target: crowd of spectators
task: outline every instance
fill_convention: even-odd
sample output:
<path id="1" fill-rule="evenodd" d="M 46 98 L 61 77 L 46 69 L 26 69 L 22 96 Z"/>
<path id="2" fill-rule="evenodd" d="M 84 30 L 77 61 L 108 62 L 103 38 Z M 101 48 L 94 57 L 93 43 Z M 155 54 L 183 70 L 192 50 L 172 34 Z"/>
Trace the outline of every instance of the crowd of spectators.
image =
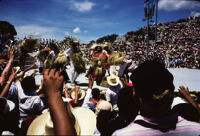
<path id="1" fill-rule="evenodd" d="M 156 46 L 154 43 L 153 45 L 148 47 L 148 54 L 149 58 L 153 58 L 158 57 L 164 62 L 166 63 L 166 67 L 179 68 L 183 68 L 200 69 L 200 17 L 190 17 L 192 18 L 185 19 L 175 22 L 164 23 L 160 23 L 158 24 L 157 33 L 157 41 Z M 131 35 L 126 35 L 126 40 L 120 43 L 114 43 L 112 47 L 112 49 L 116 51 L 120 51 L 124 52 L 130 56 L 133 60 L 137 62 L 137 64 L 144 62 L 145 59 L 147 55 L 147 46 L 143 41 L 145 36 L 141 34 L 133 35 L 135 34 Z M 145 28 L 143 28 L 142 31 L 145 32 Z M 152 28 L 150 29 L 153 29 L 153 25 Z M 129 42 L 129 44 L 126 43 Z"/>
<path id="2" fill-rule="evenodd" d="M 113 51 L 126 53 L 126 58 L 120 68 L 110 73 L 104 77 L 108 85 L 103 90 L 101 85 L 94 86 L 95 77 L 90 74 L 87 78 L 88 81 L 87 88 L 83 88 L 76 83 L 72 85 L 66 71 L 67 66 L 60 62 L 67 63 L 67 57 L 63 58 L 64 51 L 68 49 L 70 45 L 63 46 L 56 43 L 41 43 L 38 48 L 34 52 L 43 50 L 46 54 L 43 56 L 45 61 L 39 60 L 43 64 L 39 65 L 34 63 L 30 65 L 25 65 L 28 58 L 24 59 L 24 55 L 20 50 L 21 59 L 18 59 L 19 63 L 15 63 L 18 48 L 14 44 L 4 45 L 0 47 L 1 51 L 0 62 L 0 134 L 5 135 L 80 135 L 178 135 L 200 135 L 200 92 L 191 92 L 186 88 L 182 86 L 179 89 L 179 93 L 174 93 L 173 75 L 168 71 L 167 67 L 184 67 L 196 69 L 200 68 L 199 63 L 200 59 L 199 55 L 200 35 L 200 18 L 185 20 L 181 22 L 176 22 L 161 24 L 158 25 L 158 44 L 155 46 L 150 46 L 148 50 L 146 45 L 141 42 L 134 40 L 135 36 L 128 36 L 127 40 L 130 44 L 126 42 L 116 43 L 112 43 L 108 50 L 101 50 L 108 54 Z M 131 67 L 125 64 L 132 60 L 138 65 L 130 70 L 132 76 L 126 80 L 124 76 L 119 76 L 122 66 Z M 77 43 L 76 48 L 80 50 L 89 63 L 91 53 L 89 47 L 85 44 L 80 45 L 79 48 Z M 43 76 L 39 86 L 35 85 L 37 76 Z M 45 64 L 50 58 L 53 59 L 53 64 L 49 65 Z M 55 63 L 58 57 L 60 59 L 59 65 Z M 31 74 L 26 72 L 33 69 Z M 139 34 L 138 40 L 143 38 Z M 180 100 L 174 105 L 177 98 Z M 150 59 L 146 59 L 147 54 Z M 72 47 L 70 51 L 74 51 Z M 125 69 L 124 73 L 129 69 Z M 36 60 L 38 58 L 32 57 Z"/>

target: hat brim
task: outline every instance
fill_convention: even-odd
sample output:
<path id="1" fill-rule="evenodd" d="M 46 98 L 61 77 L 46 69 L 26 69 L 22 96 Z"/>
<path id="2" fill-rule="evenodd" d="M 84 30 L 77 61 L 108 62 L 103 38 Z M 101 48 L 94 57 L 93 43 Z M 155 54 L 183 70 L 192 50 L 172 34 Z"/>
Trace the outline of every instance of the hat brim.
<path id="1" fill-rule="evenodd" d="M 81 89 L 80 91 L 81 93 L 81 97 L 78 99 L 81 100 L 85 97 L 86 93 L 85 91 Z M 75 91 L 72 91 L 71 94 L 72 99 L 75 99 Z"/>
<path id="2" fill-rule="evenodd" d="M 76 120 L 76 124 L 80 127 L 77 128 L 81 129 L 77 131 L 81 132 L 77 135 L 93 135 L 96 128 L 96 116 L 93 111 L 92 111 L 89 109 L 81 107 L 75 107 L 77 108 L 72 108 L 71 110 Z M 46 122 L 48 121 L 48 117 L 50 116 L 50 113 L 48 112 L 39 116 L 35 119 L 33 121 L 29 127 L 27 133 L 27 135 L 41 135 L 48 134 L 45 131 Z"/>
<path id="3" fill-rule="evenodd" d="M 111 76 L 107 77 L 107 81 L 110 86 L 118 86 L 116 85 L 120 84 L 120 80 L 119 77 L 116 76 L 116 83 L 112 83 L 111 81 L 111 77 L 109 77 Z"/>

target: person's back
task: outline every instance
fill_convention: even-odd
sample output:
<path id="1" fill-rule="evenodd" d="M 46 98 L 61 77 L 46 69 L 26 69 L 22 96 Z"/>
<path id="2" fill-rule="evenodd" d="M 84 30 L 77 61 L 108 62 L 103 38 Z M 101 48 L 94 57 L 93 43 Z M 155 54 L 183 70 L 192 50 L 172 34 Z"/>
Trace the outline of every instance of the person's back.
<path id="1" fill-rule="evenodd" d="M 36 88 L 35 81 L 34 77 L 29 76 L 29 77 L 24 78 L 21 83 L 21 87 L 23 88 L 17 88 L 19 89 L 23 89 L 23 92 L 20 91 L 18 95 L 19 95 L 19 103 L 20 119 L 20 124 L 21 124 L 23 120 L 30 116 L 36 115 L 41 113 L 44 107 L 43 107 L 44 105 L 42 101 L 38 95 L 36 94 L 35 90 Z"/>
<path id="2" fill-rule="evenodd" d="M 158 62 L 154 61 L 148 61 L 138 66 L 135 70 L 131 76 L 131 79 L 134 85 L 136 94 L 139 100 L 139 105 L 140 113 L 130 125 L 122 129 L 115 131 L 112 135 L 142 135 L 175 135 L 173 136 L 182 135 L 188 135 L 186 136 L 192 135 L 192 136 L 196 135 L 200 135 L 200 124 L 186 120 L 181 117 L 176 113 L 171 110 L 171 105 L 174 98 L 174 93 L 173 76 L 163 65 Z"/>

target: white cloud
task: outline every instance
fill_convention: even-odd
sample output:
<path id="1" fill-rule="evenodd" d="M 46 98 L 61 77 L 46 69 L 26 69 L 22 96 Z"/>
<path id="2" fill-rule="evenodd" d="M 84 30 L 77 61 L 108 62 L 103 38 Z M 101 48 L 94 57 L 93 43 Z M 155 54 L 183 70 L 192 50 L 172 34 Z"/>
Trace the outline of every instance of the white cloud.
<path id="1" fill-rule="evenodd" d="M 80 33 L 81 31 L 79 27 L 75 27 L 77 28 L 73 29 L 73 33 Z"/>
<path id="2" fill-rule="evenodd" d="M 43 27 L 35 25 L 27 25 L 23 26 L 16 26 L 16 30 L 18 35 L 17 36 L 22 39 L 25 37 L 30 36 L 32 36 L 40 38 L 55 38 L 54 35 L 53 35 L 56 30 L 55 28 L 49 27 Z"/>
<path id="3" fill-rule="evenodd" d="M 190 14 L 190 16 L 196 17 L 200 16 L 200 12 L 192 11 Z"/>
<path id="4" fill-rule="evenodd" d="M 70 7 L 68 7 L 72 10 L 75 10 L 81 12 L 87 12 L 91 10 L 92 10 L 92 9 L 96 4 L 92 2 L 86 1 L 82 2 L 78 2 L 73 0 L 71 0 L 70 5 Z"/>
<path id="5" fill-rule="evenodd" d="M 200 3 L 196 1 L 191 1 L 187 0 L 189 1 L 174 0 L 160 0 L 158 4 L 159 10 L 164 10 L 168 11 L 179 10 L 196 9 L 200 8 Z"/>
<path id="6" fill-rule="evenodd" d="M 64 32 L 65 36 L 70 36 L 70 33 L 68 32 Z"/>

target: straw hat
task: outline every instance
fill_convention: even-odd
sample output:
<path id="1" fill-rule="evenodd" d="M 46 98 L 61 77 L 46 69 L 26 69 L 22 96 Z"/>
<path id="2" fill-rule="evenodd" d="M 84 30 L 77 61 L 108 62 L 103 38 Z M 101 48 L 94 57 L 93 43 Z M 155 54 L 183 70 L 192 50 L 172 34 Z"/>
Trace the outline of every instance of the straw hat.
<path id="1" fill-rule="evenodd" d="M 90 49 L 93 50 L 97 47 L 103 47 L 99 44 L 95 43 L 93 43 Z"/>
<path id="2" fill-rule="evenodd" d="M 120 85 L 120 81 L 119 77 L 113 74 L 111 74 L 111 75 L 107 77 L 107 81 L 110 86 L 117 86 L 119 83 Z"/>
<path id="3" fill-rule="evenodd" d="M 67 62 L 67 58 L 65 57 L 64 52 L 60 52 L 58 55 L 58 56 L 55 61 L 54 63 L 57 64 L 65 64 Z"/>
<path id="4" fill-rule="evenodd" d="M 78 43 L 81 42 L 77 39 L 74 39 L 73 38 L 72 43 Z"/>
<path id="5" fill-rule="evenodd" d="M 124 59 L 126 58 L 126 55 L 124 53 L 120 52 L 115 52 L 111 54 L 108 59 L 108 62 L 112 64 L 113 65 L 122 64 Z"/>
<path id="6" fill-rule="evenodd" d="M 117 71 L 121 70 L 120 69 L 120 66 L 116 66 L 115 69 Z"/>
<path id="7" fill-rule="evenodd" d="M 112 105 L 110 102 L 103 100 L 102 100 L 98 102 L 96 108 L 96 114 L 97 116 L 99 112 L 103 110 L 110 111 L 112 111 L 113 110 Z"/>
<path id="8" fill-rule="evenodd" d="M 102 44 L 102 48 L 109 47 L 111 46 L 111 43 L 105 42 Z"/>
<path id="9" fill-rule="evenodd" d="M 77 135 L 93 135 L 94 132 L 96 127 L 96 115 L 89 109 L 81 107 L 72 108 L 70 104 L 67 104 L 67 110 L 72 121 L 74 125 Z M 29 127 L 27 133 L 27 135 L 54 135 L 53 123 L 51 119 L 50 112 L 48 112 L 39 116 L 34 120 L 33 121 Z"/>
<path id="10" fill-rule="evenodd" d="M 80 89 L 78 92 L 78 96 L 79 100 L 81 100 L 85 97 L 86 93 L 83 89 Z M 72 91 L 71 94 L 72 99 L 75 99 L 75 91 Z"/>

